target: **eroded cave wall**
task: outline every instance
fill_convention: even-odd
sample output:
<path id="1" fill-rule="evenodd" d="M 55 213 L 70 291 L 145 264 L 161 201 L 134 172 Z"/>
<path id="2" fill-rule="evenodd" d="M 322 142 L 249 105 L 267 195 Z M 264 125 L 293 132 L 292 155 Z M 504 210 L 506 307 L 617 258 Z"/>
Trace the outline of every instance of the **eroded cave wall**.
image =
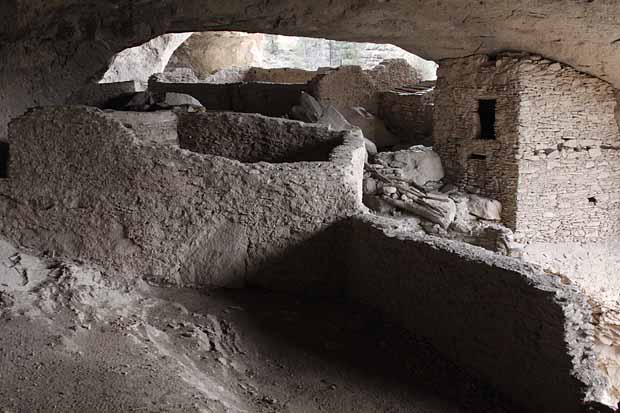
<path id="1" fill-rule="evenodd" d="M 288 164 L 246 164 L 221 157 L 193 153 L 168 144 L 143 140 L 111 115 L 87 107 L 53 107 L 31 111 L 12 122 L 10 130 L 10 158 L 9 179 L 0 180 L 0 229 L 3 235 L 16 243 L 54 254 L 94 261 L 110 271 L 147 275 L 158 281 L 186 285 L 228 286 L 259 285 L 271 288 L 334 293 L 342 286 L 332 271 L 341 265 L 343 256 L 334 237 L 340 221 L 358 212 L 361 207 L 361 184 L 365 152 L 362 140 L 353 134 L 331 153 L 330 161 Z"/>
<path id="2" fill-rule="evenodd" d="M 499 256 L 481 248 L 436 238 L 419 238 L 404 230 L 388 218 L 361 216 L 352 221 L 351 261 L 347 290 L 351 298 L 366 305 L 427 339 L 458 364 L 478 374 L 533 412 L 583 412 L 583 399 L 602 401 L 614 405 L 618 399 L 603 372 L 599 371 L 595 356 L 592 351 L 593 319 L 590 305 L 576 286 L 561 283 L 559 278 L 545 274 L 515 259 Z"/>
<path id="3" fill-rule="evenodd" d="M 193 33 L 173 33 L 159 36 L 141 45 L 124 50 L 113 57 L 107 70 L 99 82 L 104 83 L 108 83 L 132 81 L 148 82 L 149 77 L 154 74 L 163 72 L 175 50 L 190 37 Z"/>
<path id="4" fill-rule="evenodd" d="M 614 88 L 606 82 L 563 65 L 537 58 L 533 60 L 524 59 L 519 67 L 520 94 L 518 159 L 519 163 L 518 205 L 516 217 L 516 236 L 524 240 L 547 241 L 588 241 L 619 237 L 620 229 L 620 132 L 615 117 L 617 105 Z"/>

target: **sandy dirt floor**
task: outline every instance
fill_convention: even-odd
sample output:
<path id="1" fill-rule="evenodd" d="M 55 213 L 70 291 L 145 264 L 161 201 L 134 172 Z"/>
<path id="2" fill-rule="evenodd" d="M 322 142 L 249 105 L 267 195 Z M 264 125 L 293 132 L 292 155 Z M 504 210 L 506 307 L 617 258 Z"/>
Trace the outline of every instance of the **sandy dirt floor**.
<path id="1" fill-rule="evenodd" d="M 523 411 L 505 400 L 483 384 L 441 357 L 425 342 L 379 320 L 378 316 L 347 304 L 323 300 L 299 298 L 256 291 L 204 291 L 164 288 L 149 285 L 143 281 L 108 275 L 87 264 L 35 257 L 0 241 L 0 412 L 412 412 L 502 412 Z"/>

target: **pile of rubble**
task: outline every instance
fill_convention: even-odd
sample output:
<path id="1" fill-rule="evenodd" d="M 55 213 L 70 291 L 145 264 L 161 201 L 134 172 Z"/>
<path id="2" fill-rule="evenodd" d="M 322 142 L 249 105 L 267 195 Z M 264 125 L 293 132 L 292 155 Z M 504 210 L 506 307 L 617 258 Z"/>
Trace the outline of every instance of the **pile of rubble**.
<path id="1" fill-rule="evenodd" d="M 440 158 L 430 147 L 414 146 L 408 149 L 391 152 L 381 152 L 372 157 L 370 162 L 366 164 L 363 187 L 365 205 L 378 214 L 407 219 L 410 225 L 413 221 L 418 231 L 474 244 L 496 252 L 512 256 L 520 256 L 522 247 L 514 242 L 512 231 L 501 224 L 502 207 L 500 202 L 477 195 L 462 192 L 452 185 L 443 183 L 444 173 Z"/>

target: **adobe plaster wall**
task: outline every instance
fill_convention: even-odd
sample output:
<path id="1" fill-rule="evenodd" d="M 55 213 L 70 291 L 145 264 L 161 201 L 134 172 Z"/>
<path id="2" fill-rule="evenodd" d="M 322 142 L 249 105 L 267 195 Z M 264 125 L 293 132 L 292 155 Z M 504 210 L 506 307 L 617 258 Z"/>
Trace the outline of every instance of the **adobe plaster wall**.
<path id="1" fill-rule="evenodd" d="M 334 132 L 323 126 L 276 118 L 272 118 L 254 114 L 243 114 L 231 112 L 200 112 L 198 113 L 179 113 L 179 143 L 181 147 L 194 152 L 221 156 L 249 163 L 265 161 L 274 163 L 312 161 L 328 161 L 331 151 L 341 143 L 347 132 Z"/>
<path id="2" fill-rule="evenodd" d="M 442 352 L 452 358 L 457 364 L 475 372 L 530 410 L 538 412 L 583 412 L 583 399 L 615 406 L 618 402 L 618 380 L 614 373 L 617 362 L 613 352 L 616 340 L 604 322 L 594 316 L 588 296 L 568 280 L 553 276 L 513 258 L 504 257 L 474 246 L 432 237 L 416 235 L 393 219 L 364 214 L 352 220 L 349 279 L 346 290 L 351 299 L 375 309 L 385 317 L 428 339 Z"/>
<path id="3" fill-rule="evenodd" d="M 32 110 L 11 123 L 9 179 L 0 180 L 0 232 L 12 241 L 57 255 L 62 255 L 97 262 L 109 270 L 146 275 L 157 281 L 186 285 L 230 286 L 259 285 L 277 289 L 324 291 L 328 293 L 339 291 L 340 283 L 330 271 L 340 265 L 342 257 L 332 236 L 338 232 L 338 223 L 361 209 L 361 186 L 365 151 L 362 139 L 354 135 L 346 136 L 342 145 L 334 149 L 328 161 L 272 164 L 266 163 L 247 164 L 217 156 L 196 154 L 171 145 L 141 138 L 110 114 L 89 107 L 51 107 Z"/>

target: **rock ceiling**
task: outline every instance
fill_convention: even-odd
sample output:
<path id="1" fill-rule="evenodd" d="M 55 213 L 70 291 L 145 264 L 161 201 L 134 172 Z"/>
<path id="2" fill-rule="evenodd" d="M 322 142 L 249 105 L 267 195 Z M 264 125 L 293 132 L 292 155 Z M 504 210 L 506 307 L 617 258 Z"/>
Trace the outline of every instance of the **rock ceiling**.
<path id="1" fill-rule="evenodd" d="M 0 6 L 0 14 L 9 23 L 0 29 L 0 38 L 6 40 L 35 36 L 50 41 L 82 40 L 100 42 L 99 49 L 114 52 L 168 31 L 237 30 L 331 38 L 340 40 L 367 41 L 395 44 L 423 57 L 431 60 L 507 50 L 520 50 L 538 53 L 600 77 L 620 87 L 620 2 L 613 0 L 489 0 L 473 1 L 451 0 L 241 0 L 212 1 L 196 0 L 113 0 L 109 1 L 47 0 L 16 0 Z"/>

